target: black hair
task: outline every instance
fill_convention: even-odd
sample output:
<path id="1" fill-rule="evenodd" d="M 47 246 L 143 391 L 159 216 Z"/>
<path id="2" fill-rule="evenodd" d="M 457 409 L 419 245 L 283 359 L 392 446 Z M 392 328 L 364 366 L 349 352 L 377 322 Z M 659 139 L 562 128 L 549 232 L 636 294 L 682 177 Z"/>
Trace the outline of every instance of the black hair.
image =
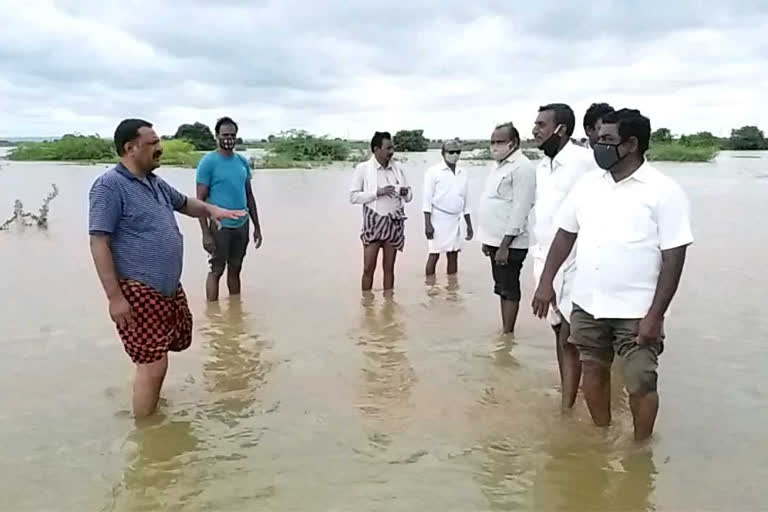
<path id="1" fill-rule="evenodd" d="M 216 121 L 215 128 L 215 134 L 218 135 L 221 127 L 227 124 L 234 126 L 237 132 L 239 129 L 237 124 L 232 118 L 224 116 Z"/>
<path id="2" fill-rule="evenodd" d="M 630 137 L 636 137 L 638 141 L 638 148 L 643 155 L 648 149 L 651 135 L 651 127 L 650 120 L 641 114 L 639 110 L 624 108 L 608 114 L 602 118 L 603 124 L 617 124 L 620 137 L 624 140 Z"/>
<path id="3" fill-rule="evenodd" d="M 494 130 L 505 129 L 507 130 L 511 140 L 520 143 L 520 137 L 518 131 L 512 122 L 507 122 L 497 125 Z"/>
<path id="4" fill-rule="evenodd" d="M 575 127 L 575 115 L 571 107 L 566 104 L 560 103 L 553 103 L 547 105 L 541 106 L 538 111 L 539 112 L 549 111 L 550 110 L 554 112 L 555 121 L 556 125 L 562 124 L 565 125 L 568 138 L 573 134 Z"/>
<path id="5" fill-rule="evenodd" d="M 385 131 L 383 132 L 376 131 L 373 136 L 371 140 L 371 150 L 373 151 L 377 148 L 382 147 L 383 141 L 386 140 L 392 140 L 391 134 Z"/>
<path id="6" fill-rule="evenodd" d="M 614 108 L 606 103 L 593 103 L 586 111 L 583 120 L 583 127 L 590 129 L 594 127 L 598 120 L 602 119 L 608 114 L 614 112 Z"/>
<path id="7" fill-rule="evenodd" d="M 114 134 L 114 142 L 116 150 L 119 156 L 123 156 L 125 153 L 125 144 L 132 141 L 138 137 L 140 128 L 144 127 L 151 128 L 153 125 L 147 121 L 140 119 L 125 119 L 119 123 Z"/>

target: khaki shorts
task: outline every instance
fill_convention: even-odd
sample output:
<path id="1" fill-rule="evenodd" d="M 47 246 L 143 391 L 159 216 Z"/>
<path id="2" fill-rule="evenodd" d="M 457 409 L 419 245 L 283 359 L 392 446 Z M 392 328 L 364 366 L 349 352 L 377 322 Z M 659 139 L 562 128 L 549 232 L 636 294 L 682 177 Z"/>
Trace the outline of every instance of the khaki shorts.
<path id="1" fill-rule="evenodd" d="M 571 318 L 571 332 L 569 341 L 577 347 L 582 361 L 595 362 L 608 367 L 612 364 L 615 353 L 624 360 L 624 374 L 626 386 L 630 394 L 643 393 L 657 390 L 657 380 L 658 357 L 664 350 L 664 334 L 658 342 L 643 346 L 636 343 L 640 319 L 597 319 L 574 303 Z"/>

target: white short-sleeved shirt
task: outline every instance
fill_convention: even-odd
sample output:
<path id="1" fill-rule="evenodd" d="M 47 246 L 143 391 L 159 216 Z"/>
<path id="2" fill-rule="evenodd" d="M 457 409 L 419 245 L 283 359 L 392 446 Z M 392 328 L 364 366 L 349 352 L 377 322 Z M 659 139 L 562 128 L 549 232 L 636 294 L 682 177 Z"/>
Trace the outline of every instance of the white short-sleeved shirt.
<path id="1" fill-rule="evenodd" d="M 654 296 L 661 267 L 661 251 L 692 244 L 693 240 L 690 224 L 690 206 L 686 195 L 676 183 L 646 162 L 629 177 L 617 183 L 609 172 L 587 174 L 579 181 L 558 215 L 557 225 L 570 233 L 578 233 L 577 268 L 571 300 L 596 318 L 642 318 L 648 313 Z"/>

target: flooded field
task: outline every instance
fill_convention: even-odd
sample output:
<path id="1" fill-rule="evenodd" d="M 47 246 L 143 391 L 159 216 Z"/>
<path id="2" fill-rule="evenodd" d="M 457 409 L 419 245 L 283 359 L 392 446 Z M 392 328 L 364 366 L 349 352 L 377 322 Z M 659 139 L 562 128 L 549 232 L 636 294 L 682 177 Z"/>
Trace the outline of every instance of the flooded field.
<path id="1" fill-rule="evenodd" d="M 436 284 L 426 283 L 422 274 L 426 253 L 419 202 L 423 171 L 441 157 L 434 152 L 408 155 L 407 170 L 418 199 L 409 205 L 408 241 L 398 263 L 395 296 L 360 297 L 360 210 L 346 201 L 351 167 L 343 164 L 328 170 L 256 172 L 253 181 L 262 219 L 264 246 L 245 259 L 242 301 L 229 300 L 224 288 L 220 305 L 207 306 L 204 301 L 205 258 L 196 220 L 181 218 L 186 250 L 183 280 L 196 319 L 193 348 L 172 358 L 159 416 L 137 426 L 129 413 L 132 367 L 116 337 L 87 247 L 87 191 L 104 166 L 1 162 L 0 169 L 0 222 L 10 215 L 16 197 L 34 211 L 55 182 L 62 192 L 51 204 L 50 227 L 0 232 L 3 300 L 0 343 L 0 511 L 235 511 L 756 510 L 766 507 L 768 395 L 763 384 L 768 318 L 762 309 L 768 284 L 763 258 L 768 245 L 768 153 L 722 153 L 713 164 L 656 164 L 683 185 L 692 199 L 695 242 L 667 326 L 668 339 L 660 370 L 661 409 L 654 440 L 643 448 L 633 444 L 629 408 L 617 381 L 614 394 L 615 424 L 605 432 L 593 428 L 581 396 L 572 417 L 561 418 L 553 341 L 547 326 L 530 315 L 531 275 L 526 263 L 524 295 L 515 343 L 500 337 L 497 302 L 478 242 L 470 243 L 462 254 L 458 279 L 447 280 L 442 260 Z M 194 192 L 194 171 L 161 168 L 158 173 L 187 194 Z M 479 193 L 487 168 L 469 165 L 472 187 Z"/>

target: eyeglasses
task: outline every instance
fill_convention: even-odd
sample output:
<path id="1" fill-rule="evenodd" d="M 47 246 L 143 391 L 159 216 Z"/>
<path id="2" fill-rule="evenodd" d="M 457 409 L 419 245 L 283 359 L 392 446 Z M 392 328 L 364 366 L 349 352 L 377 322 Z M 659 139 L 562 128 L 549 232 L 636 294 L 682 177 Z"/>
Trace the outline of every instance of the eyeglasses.
<path id="1" fill-rule="evenodd" d="M 461 150 L 449 150 L 445 152 L 448 154 L 454 155 L 458 154 L 461 154 Z"/>

